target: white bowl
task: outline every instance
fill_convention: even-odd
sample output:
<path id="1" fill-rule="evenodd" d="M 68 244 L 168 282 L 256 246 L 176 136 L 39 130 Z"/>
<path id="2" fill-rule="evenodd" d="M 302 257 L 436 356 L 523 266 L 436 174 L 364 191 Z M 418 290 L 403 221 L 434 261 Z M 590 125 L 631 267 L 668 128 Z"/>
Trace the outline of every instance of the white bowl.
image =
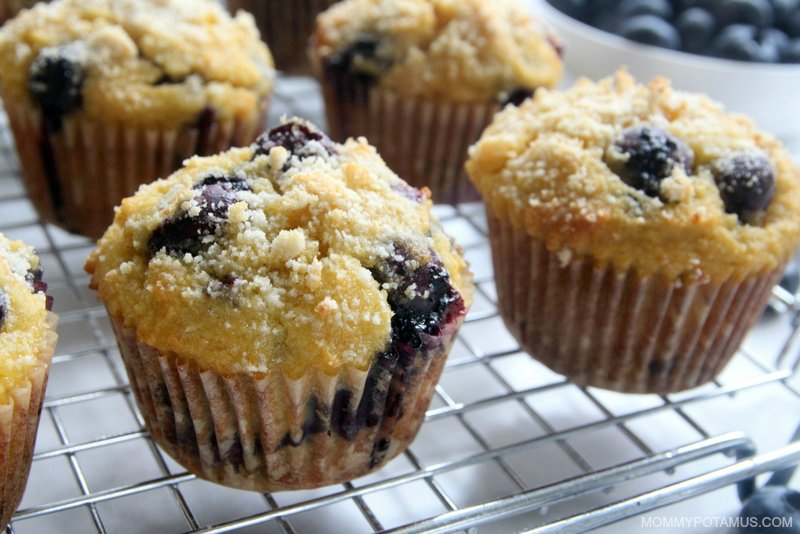
<path id="1" fill-rule="evenodd" d="M 594 80 L 606 77 L 624 65 L 638 79 L 644 81 L 659 75 L 671 78 L 674 87 L 681 90 L 704 93 L 723 104 L 730 111 L 750 115 L 762 129 L 783 138 L 791 144 L 800 146 L 800 65 L 774 64 L 760 64 L 710 58 L 636 43 L 592 27 L 563 14 L 542 0 L 528 0 L 536 16 L 545 22 L 558 33 L 565 46 L 564 62 L 569 77 L 585 76 Z"/>

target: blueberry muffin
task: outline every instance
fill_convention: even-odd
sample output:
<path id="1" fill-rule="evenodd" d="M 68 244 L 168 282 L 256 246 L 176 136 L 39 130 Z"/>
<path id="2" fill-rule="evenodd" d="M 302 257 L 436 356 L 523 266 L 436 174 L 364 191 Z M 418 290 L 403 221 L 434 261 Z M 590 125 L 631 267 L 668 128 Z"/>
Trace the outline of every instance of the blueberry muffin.
<path id="1" fill-rule="evenodd" d="M 430 197 L 399 179 L 364 140 L 336 144 L 309 123 L 294 120 L 261 136 L 254 145 L 206 158 L 194 158 L 169 178 L 143 187 L 118 210 L 115 221 L 86 263 L 94 287 L 109 310 L 136 397 L 155 440 L 192 472 L 217 483 L 259 491 L 308 488 L 350 480 L 379 467 L 406 448 L 418 431 L 451 345 L 471 301 L 472 285 L 461 254 L 432 215 Z"/>
<path id="2" fill-rule="evenodd" d="M 714 378 L 733 355 L 762 310 L 800 240 L 800 173 L 775 138 L 759 131 L 748 118 L 729 114 L 704 96 L 674 91 L 664 78 L 640 86 L 625 72 L 596 84 L 583 79 L 565 93 L 542 91 L 520 107 L 501 112 L 472 150 L 467 169 L 486 200 L 500 308 L 507 325 L 525 349 L 548 366 L 582 384 L 633 392 L 670 392 L 696 387 Z"/>
<path id="3" fill-rule="evenodd" d="M 228 5 L 232 12 L 243 10 L 252 14 L 264 40 L 272 52 L 278 69 L 293 74 L 307 74 L 309 69 L 307 52 L 309 39 L 312 33 L 316 16 L 337 0 L 228 0 Z"/>
<path id="4" fill-rule="evenodd" d="M 47 221 L 92 238 L 98 238 L 113 220 L 113 208 L 141 184 L 171 173 L 185 158 L 250 144 L 263 128 L 265 107 L 272 88 L 273 64 L 269 51 L 260 40 L 251 16 L 241 13 L 232 19 L 222 7 L 210 0 L 58 0 L 21 13 L 0 30 L 0 95 L 8 112 L 27 189 L 38 212 Z"/>
<path id="5" fill-rule="evenodd" d="M 17 13 L 23 9 L 33 7 L 37 2 L 37 0 L 0 0 L 0 27 L 8 20 L 14 17 Z"/>
<path id="6" fill-rule="evenodd" d="M 562 71 L 557 41 L 515 2 L 475 0 L 344 0 L 319 16 L 311 50 L 312 62 L 323 86 L 330 131 L 335 140 L 364 134 L 374 143 L 391 168 L 415 187 L 427 186 L 432 190 L 434 201 L 451 203 L 478 198 L 462 170 L 468 148 L 503 105 L 520 103 L 540 87 L 554 87 Z"/>
<path id="7" fill-rule="evenodd" d="M 45 294 L 47 286 L 42 280 L 42 270 L 37 257 L 31 248 L 18 241 L 11 241 L 0 233 L 0 530 L 7 526 L 22 498 L 29 472 L 49 368 L 55 346 L 55 315 L 50 312 L 52 301 Z"/>

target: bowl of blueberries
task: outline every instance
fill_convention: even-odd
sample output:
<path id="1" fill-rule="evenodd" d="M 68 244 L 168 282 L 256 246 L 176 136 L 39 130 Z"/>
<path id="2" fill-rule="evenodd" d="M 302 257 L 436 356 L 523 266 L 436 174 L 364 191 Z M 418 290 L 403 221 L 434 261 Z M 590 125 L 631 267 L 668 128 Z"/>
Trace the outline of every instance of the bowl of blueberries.
<path id="1" fill-rule="evenodd" d="M 800 148 L 800 0 L 531 0 L 534 4 L 535 13 L 560 35 L 565 49 L 564 61 L 569 74 L 597 79 L 610 75 L 624 64 L 637 78 L 645 80 L 660 75 L 670 78 L 677 89 L 705 93 L 724 104 L 728 110 L 749 115 L 763 128 L 784 138 L 796 153 Z"/>

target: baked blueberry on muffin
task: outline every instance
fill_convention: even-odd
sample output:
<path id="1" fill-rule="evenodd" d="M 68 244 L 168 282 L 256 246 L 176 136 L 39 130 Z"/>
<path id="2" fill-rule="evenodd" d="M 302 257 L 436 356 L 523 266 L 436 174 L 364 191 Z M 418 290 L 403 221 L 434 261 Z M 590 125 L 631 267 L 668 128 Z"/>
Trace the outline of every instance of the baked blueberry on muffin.
<path id="1" fill-rule="evenodd" d="M 22 498 L 29 472 L 49 368 L 55 346 L 55 315 L 50 312 L 52 300 L 46 296 L 47 284 L 42 281 L 42 271 L 38 258 L 31 248 L 18 241 L 11 241 L 0 233 L 0 528 L 5 529 Z"/>
<path id="2" fill-rule="evenodd" d="M 311 124 L 293 120 L 263 135 L 249 148 L 235 149 L 214 157 L 192 159 L 168 179 L 142 187 L 134 197 L 124 200 L 113 223 L 86 264 L 94 286 L 109 310 L 134 390 L 150 431 L 158 443 L 195 474 L 223 484 L 260 491 L 314 487 L 352 479 L 384 464 L 407 447 L 421 424 L 454 337 L 469 306 L 472 289 L 469 273 L 456 245 L 446 237 L 430 211 L 430 199 L 398 178 L 364 140 L 336 144 Z"/>
<path id="3" fill-rule="evenodd" d="M 522 106 L 501 112 L 471 152 L 468 171 L 486 200 L 500 308 L 507 325 L 526 350 L 553 369 L 583 384 L 634 392 L 671 392 L 698 386 L 714 378 L 734 354 L 750 327 L 755 323 L 800 240 L 800 173 L 775 138 L 759 131 L 748 118 L 728 114 L 704 96 L 674 91 L 665 78 L 640 86 L 626 72 L 596 84 L 583 79 L 565 93 L 542 91 Z"/>
<path id="4" fill-rule="evenodd" d="M 309 69 L 307 55 L 309 38 L 312 33 L 316 16 L 337 0 L 228 0 L 228 6 L 232 12 L 243 10 L 252 14 L 264 40 L 268 45 L 274 56 L 277 68 L 290 73 L 307 73 Z"/>
<path id="5" fill-rule="evenodd" d="M 269 51 L 260 40 L 251 16 L 241 13 L 232 19 L 218 3 L 206 0 L 58 0 L 21 13 L 0 30 L 0 94 L 11 122 L 26 186 L 37 211 L 47 221 L 97 239 L 113 220 L 113 208 L 141 184 L 168 174 L 180 166 L 183 160 L 196 154 L 212 154 L 230 147 L 250 144 L 262 129 L 266 104 L 272 89 L 273 65 Z"/>
<path id="6" fill-rule="evenodd" d="M 497 110 L 508 104 L 519 104 L 540 87 L 554 87 L 558 81 L 562 70 L 557 41 L 515 2 L 476 0 L 344 0 L 319 16 L 311 50 L 315 70 L 322 81 L 330 130 L 335 140 L 366 134 L 392 168 L 416 187 L 429 186 L 436 202 L 454 202 L 475 199 L 474 191 L 462 170 L 469 144 L 474 142 Z"/>

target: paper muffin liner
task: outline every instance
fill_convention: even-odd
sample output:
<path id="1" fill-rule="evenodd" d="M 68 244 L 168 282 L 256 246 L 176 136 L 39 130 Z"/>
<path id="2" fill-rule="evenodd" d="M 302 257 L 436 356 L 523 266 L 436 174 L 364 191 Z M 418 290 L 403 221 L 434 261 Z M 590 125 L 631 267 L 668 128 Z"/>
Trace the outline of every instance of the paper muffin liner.
<path id="1" fill-rule="evenodd" d="M 780 280 L 784 268 L 754 274 L 740 281 L 731 280 L 721 283 L 676 283 L 661 277 L 642 277 L 633 270 L 619 270 L 611 266 L 598 265 L 591 257 L 568 257 L 549 251 L 543 242 L 489 213 L 489 225 L 500 312 L 508 328 L 526 351 L 548 367 L 579 384 L 633 393 L 671 393 L 700 386 L 717 376 L 735 353 L 744 337 L 760 316 L 775 284 Z"/>
<path id="2" fill-rule="evenodd" d="M 180 167 L 184 160 L 195 155 L 211 155 L 235 146 L 249 145 L 263 129 L 266 116 L 266 102 L 253 117 L 223 121 L 211 111 L 204 112 L 196 123 L 175 129 L 145 129 L 116 124 L 105 124 L 74 117 L 65 117 L 60 131 L 46 127 L 41 112 L 33 106 L 11 102 L 6 98 L 5 103 L 19 158 L 23 179 L 30 198 L 39 215 L 46 221 L 87 237 L 99 239 L 113 220 L 114 208 L 125 198 L 133 194 L 139 186 L 167 176 Z"/>
<path id="3" fill-rule="evenodd" d="M 349 137 L 365 136 L 377 150 L 389 167 L 413 187 L 429 187 L 435 202 L 452 204 L 479 200 L 480 196 L 468 178 L 464 167 L 471 144 L 475 142 L 500 108 L 499 103 L 459 103 L 403 96 L 377 86 L 371 81 L 333 72 L 329 69 L 321 75 L 329 129 L 332 139 L 342 142 Z"/>
<path id="4" fill-rule="evenodd" d="M 295 380 L 278 371 L 256 376 L 245 374 L 226 375 L 198 368 L 195 363 L 172 354 L 166 354 L 140 340 L 133 329 L 125 327 L 123 318 L 112 316 L 112 322 L 134 394 L 152 438 L 189 471 L 205 479 L 236 488 L 259 491 L 306 489 L 352 480 L 378 468 L 406 449 L 417 433 L 433 395 L 450 349 L 463 318 L 448 323 L 441 336 L 424 340 L 426 348 L 395 359 L 378 357 L 369 372 L 347 367 L 333 377 L 312 370 Z"/>
<path id="5" fill-rule="evenodd" d="M 37 431 L 51 362 L 55 349 L 57 338 L 55 330 L 57 319 L 56 314 L 48 313 L 46 337 L 38 357 L 42 364 L 28 379 L 28 386 L 11 390 L 8 404 L 0 405 L 0 529 L 4 529 L 10 523 L 11 519 L 22 499 L 31 465 Z"/>
<path id="6" fill-rule="evenodd" d="M 338 0 L 229 0 L 228 4 L 232 13 L 241 10 L 251 13 L 254 17 L 262 38 L 269 46 L 279 70 L 295 74 L 304 74 L 310 72 L 307 54 L 309 39 L 313 31 L 317 15 L 335 3 Z"/>
<path id="7" fill-rule="evenodd" d="M 17 13 L 23 9 L 32 7 L 40 0 L 0 0 L 0 26 L 8 20 L 12 19 Z"/>

